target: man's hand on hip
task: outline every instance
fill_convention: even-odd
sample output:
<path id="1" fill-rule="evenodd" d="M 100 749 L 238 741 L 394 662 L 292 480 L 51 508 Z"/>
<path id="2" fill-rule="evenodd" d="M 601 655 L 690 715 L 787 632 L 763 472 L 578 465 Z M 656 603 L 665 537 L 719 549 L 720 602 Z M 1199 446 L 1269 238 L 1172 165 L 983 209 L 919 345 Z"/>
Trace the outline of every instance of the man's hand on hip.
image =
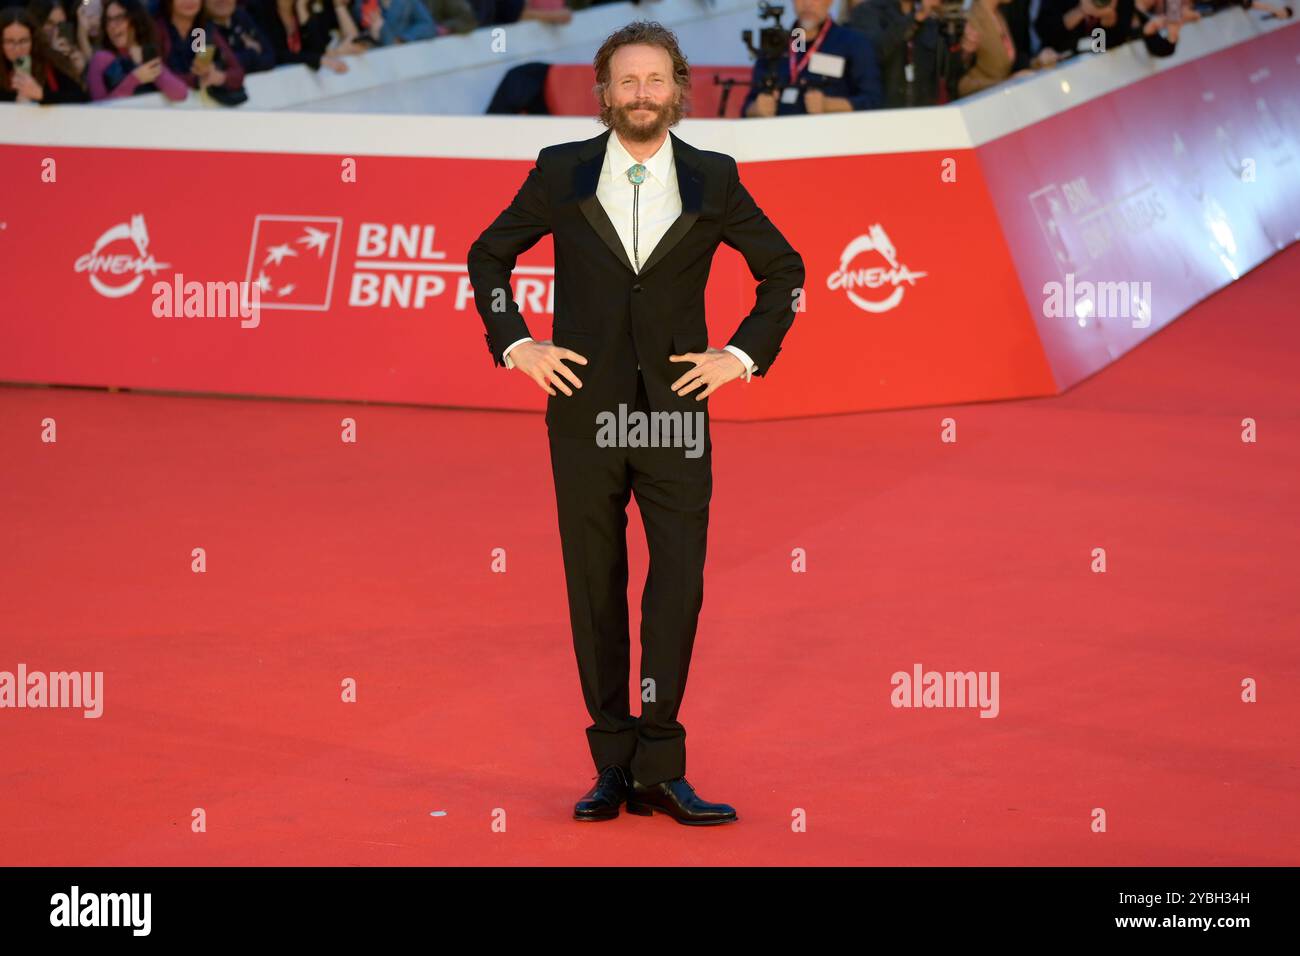
<path id="1" fill-rule="evenodd" d="M 688 353 L 668 356 L 671 362 L 694 362 L 694 367 L 672 383 L 671 388 L 678 395 L 685 395 L 702 385 L 707 387 L 695 397 L 697 401 L 706 397 L 726 383 L 740 377 L 745 371 L 745 367 L 737 356 L 727 350 L 710 348 L 703 353 Z"/>
<path id="2" fill-rule="evenodd" d="M 543 342 L 522 342 L 510 350 L 510 358 L 516 368 L 532 379 L 551 396 L 555 395 L 552 383 L 566 395 L 572 396 L 572 392 L 564 383 L 563 378 L 567 378 L 576 387 L 581 388 L 582 384 L 574 372 L 562 363 L 561 359 L 568 359 L 583 365 L 587 365 L 587 358 L 566 348 L 554 346 L 550 339 Z"/>

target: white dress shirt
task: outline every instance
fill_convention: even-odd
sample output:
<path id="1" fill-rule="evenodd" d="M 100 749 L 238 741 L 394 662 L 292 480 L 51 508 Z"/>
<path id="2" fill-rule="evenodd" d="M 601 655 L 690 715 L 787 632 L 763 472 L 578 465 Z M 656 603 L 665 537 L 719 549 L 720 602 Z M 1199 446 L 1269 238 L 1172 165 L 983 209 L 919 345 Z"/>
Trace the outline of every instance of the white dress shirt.
<path id="1" fill-rule="evenodd" d="M 615 132 L 611 132 L 607 140 L 606 155 L 596 190 L 597 197 L 617 231 L 629 260 L 639 271 L 670 226 L 679 217 L 682 207 L 673 154 L 671 136 L 666 136 L 662 145 L 644 164 L 647 171 L 636 201 L 637 226 L 635 248 L 633 240 L 633 214 L 634 186 L 627 177 L 627 170 L 638 161 L 628 153 Z M 756 367 L 747 354 L 728 344 L 724 349 L 735 355 L 745 368 L 743 379 L 748 382 Z M 520 343 L 534 340 L 525 336 L 504 349 L 503 358 L 508 369 L 515 367 L 508 353 Z"/>

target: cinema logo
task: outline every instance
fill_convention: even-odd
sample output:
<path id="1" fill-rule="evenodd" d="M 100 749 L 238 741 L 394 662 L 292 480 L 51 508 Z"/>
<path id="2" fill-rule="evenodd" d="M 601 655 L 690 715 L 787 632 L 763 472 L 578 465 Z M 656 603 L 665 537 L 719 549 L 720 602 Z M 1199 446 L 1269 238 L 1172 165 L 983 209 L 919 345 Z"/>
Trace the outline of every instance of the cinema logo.
<path id="1" fill-rule="evenodd" d="M 1150 327 L 1152 295 L 1151 282 L 1124 281 L 1110 282 L 1076 281 L 1074 273 L 1067 273 L 1064 283 L 1049 281 L 1043 285 L 1043 315 L 1047 318 L 1073 318 L 1083 327 L 1089 319 L 1131 319 L 1132 328 L 1144 329 Z"/>
<path id="2" fill-rule="evenodd" d="M 53 708 L 83 709 L 83 718 L 100 718 L 103 712 L 103 672 L 28 672 L 25 663 L 19 663 L 17 672 L 0 671 L 0 709 Z"/>
<path id="3" fill-rule="evenodd" d="M 901 303 L 906 289 L 916 285 L 917 280 L 926 276 L 926 272 L 913 272 L 899 260 L 896 250 L 887 233 L 880 224 L 872 224 L 866 234 L 857 236 L 843 249 L 838 269 L 828 276 L 827 287 L 833 290 L 843 289 L 850 302 L 863 311 L 878 314 L 892 310 Z"/>
<path id="4" fill-rule="evenodd" d="M 90 251 L 79 257 L 74 264 L 75 273 L 86 273 L 92 287 L 102 296 L 109 298 L 121 298 L 135 292 L 143 282 L 146 272 L 153 275 L 169 267 L 169 263 L 158 263 L 149 251 L 149 237 L 143 214 L 134 214 L 129 221 L 112 226 L 99 237 Z"/>
<path id="5" fill-rule="evenodd" d="M 685 458 L 698 458 L 702 455 L 706 429 L 704 412 L 661 411 L 649 412 L 638 410 L 629 411 L 626 403 L 620 403 L 617 414 L 612 411 L 602 411 L 595 416 L 597 425 L 596 444 L 600 447 L 663 447 L 686 448 Z"/>
<path id="6" fill-rule="evenodd" d="M 57 893 L 51 896 L 50 925 L 54 927 L 131 927 L 134 936 L 148 936 L 151 930 L 151 893 L 82 893 L 77 885 L 73 885 L 68 893 Z"/>
<path id="7" fill-rule="evenodd" d="M 260 324 L 261 304 L 261 289 L 258 283 L 245 281 L 185 281 L 183 274 L 176 272 L 171 282 L 156 281 L 151 288 L 154 298 L 152 310 L 156 318 L 240 318 L 242 328 L 256 328 Z"/>
<path id="8" fill-rule="evenodd" d="M 980 708 L 980 718 L 996 718 L 999 712 L 999 671 L 939 672 L 935 671 L 923 672 L 921 663 L 914 663 L 912 673 L 898 671 L 891 676 L 891 705 L 896 708 Z"/>

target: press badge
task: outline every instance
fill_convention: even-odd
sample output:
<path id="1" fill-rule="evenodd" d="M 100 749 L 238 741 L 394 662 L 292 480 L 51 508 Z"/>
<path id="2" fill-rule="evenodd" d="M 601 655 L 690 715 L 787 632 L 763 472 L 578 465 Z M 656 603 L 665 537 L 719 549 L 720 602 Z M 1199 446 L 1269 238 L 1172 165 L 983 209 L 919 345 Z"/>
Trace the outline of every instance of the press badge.
<path id="1" fill-rule="evenodd" d="M 781 95 L 781 102 L 787 104 L 792 104 L 797 103 L 799 91 L 798 87 L 789 86 L 783 89 Z"/>
<path id="2" fill-rule="evenodd" d="M 908 84 L 913 83 L 915 78 L 915 68 L 913 63 L 905 63 L 905 79 Z"/>
<path id="3" fill-rule="evenodd" d="M 832 77 L 843 77 L 846 60 L 843 56 L 818 52 L 813 52 L 810 57 L 808 68 L 809 72 Z"/>

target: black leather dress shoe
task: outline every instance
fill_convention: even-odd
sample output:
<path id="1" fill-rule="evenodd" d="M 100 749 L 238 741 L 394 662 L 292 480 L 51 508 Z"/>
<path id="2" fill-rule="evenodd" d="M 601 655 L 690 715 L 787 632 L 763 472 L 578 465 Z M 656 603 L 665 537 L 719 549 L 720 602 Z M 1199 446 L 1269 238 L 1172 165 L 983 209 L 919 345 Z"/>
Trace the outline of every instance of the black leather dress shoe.
<path id="1" fill-rule="evenodd" d="M 670 815 L 679 823 L 687 825 L 712 825 L 734 822 L 738 819 L 735 809 L 728 804 L 707 802 L 698 797 L 694 789 L 683 777 L 647 786 L 634 779 L 627 800 L 627 812 L 638 815 L 651 816 L 656 811 Z"/>
<path id="2" fill-rule="evenodd" d="M 603 820 L 616 818 L 619 814 L 619 805 L 626 799 L 630 789 L 630 773 L 617 765 L 609 765 L 600 772 L 596 783 L 575 805 L 574 820 Z"/>

